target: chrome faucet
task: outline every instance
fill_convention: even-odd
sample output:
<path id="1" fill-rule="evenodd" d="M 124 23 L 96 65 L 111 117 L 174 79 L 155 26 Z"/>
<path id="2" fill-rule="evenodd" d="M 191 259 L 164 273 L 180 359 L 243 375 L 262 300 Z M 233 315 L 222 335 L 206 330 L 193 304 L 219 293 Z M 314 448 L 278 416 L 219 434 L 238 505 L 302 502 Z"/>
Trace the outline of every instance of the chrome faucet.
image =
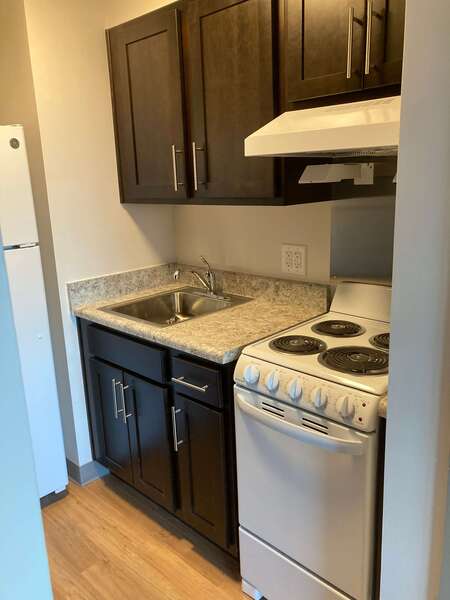
<path id="1" fill-rule="evenodd" d="M 216 277 L 214 272 L 211 268 L 208 262 L 204 256 L 200 256 L 201 259 L 207 268 L 206 274 L 202 275 L 196 271 L 190 271 L 206 289 L 209 295 L 216 295 Z"/>

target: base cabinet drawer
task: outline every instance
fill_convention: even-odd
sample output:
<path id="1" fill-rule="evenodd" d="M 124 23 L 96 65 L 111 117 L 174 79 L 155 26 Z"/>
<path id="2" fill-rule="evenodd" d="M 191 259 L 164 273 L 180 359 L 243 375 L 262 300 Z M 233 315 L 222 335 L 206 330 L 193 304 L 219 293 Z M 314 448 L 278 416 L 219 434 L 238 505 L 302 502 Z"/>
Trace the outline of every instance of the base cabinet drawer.
<path id="1" fill-rule="evenodd" d="M 222 379 L 220 370 L 200 364 L 188 359 L 176 357 L 171 360 L 171 380 L 176 391 L 206 404 L 219 408 L 223 407 Z"/>
<path id="2" fill-rule="evenodd" d="M 160 383 L 164 383 L 166 378 L 165 367 L 165 362 L 167 354 L 166 350 L 113 332 L 91 323 L 87 328 L 88 348 L 90 354 L 102 360 L 119 365 L 122 368 L 131 371 L 149 379 Z"/>

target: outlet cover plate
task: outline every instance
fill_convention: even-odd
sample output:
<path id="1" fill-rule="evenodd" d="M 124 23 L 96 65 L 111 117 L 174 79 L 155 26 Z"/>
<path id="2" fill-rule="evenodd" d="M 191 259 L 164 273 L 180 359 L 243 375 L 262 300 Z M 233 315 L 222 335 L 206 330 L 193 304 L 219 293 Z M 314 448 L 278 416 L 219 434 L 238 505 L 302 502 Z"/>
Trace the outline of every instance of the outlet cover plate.
<path id="1" fill-rule="evenodd" d="M 293 275 L 306 276 L 307 268 L 307 249 L 306 245 L 302 245 L 282 244 L 281 253 L 282 272 L 291 274 Z"/>

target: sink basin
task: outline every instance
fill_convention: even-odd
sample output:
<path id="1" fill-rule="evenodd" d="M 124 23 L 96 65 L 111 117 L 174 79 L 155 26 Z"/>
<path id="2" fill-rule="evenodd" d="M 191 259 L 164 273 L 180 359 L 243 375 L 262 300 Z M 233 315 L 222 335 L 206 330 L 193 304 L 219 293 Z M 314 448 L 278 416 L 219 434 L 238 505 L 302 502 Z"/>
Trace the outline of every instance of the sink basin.
<path id="1" fill-rule="evenodd" d="M 222 296 L 210 296 L 201 290 L 194 288 L 184 288 L 179 290 L 154 295 L 129 302 L 124 302 L 109 306 L 102 309 L 108 312 L 117 313 L 135 320 L 145 321 L 163 327 L 173 325 L 194 318 L 206 315 L 250 301 L 252 298 L 230 295 Z"/>

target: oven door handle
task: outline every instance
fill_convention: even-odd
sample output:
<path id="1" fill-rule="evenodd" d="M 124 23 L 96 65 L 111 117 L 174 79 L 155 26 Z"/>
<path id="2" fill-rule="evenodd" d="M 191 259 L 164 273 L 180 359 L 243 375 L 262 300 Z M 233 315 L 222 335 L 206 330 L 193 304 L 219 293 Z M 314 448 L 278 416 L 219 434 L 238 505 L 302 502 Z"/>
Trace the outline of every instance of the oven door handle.
<path id="1" fill-rule="evenodd" d="M 308 428 L 285 421 L 278 417 L 270 415 L 246 401 L 243 395 L 236 391 L 235 396 L 237 404 L 241 411 L 264 425 L 281 433 L 289 436 L 311 445 L 315 445 L 332 452 L 354 455 L 363 455 L 365 448 L 365 443 L 361 440 L 346 440 L 320 433 Z"/>

